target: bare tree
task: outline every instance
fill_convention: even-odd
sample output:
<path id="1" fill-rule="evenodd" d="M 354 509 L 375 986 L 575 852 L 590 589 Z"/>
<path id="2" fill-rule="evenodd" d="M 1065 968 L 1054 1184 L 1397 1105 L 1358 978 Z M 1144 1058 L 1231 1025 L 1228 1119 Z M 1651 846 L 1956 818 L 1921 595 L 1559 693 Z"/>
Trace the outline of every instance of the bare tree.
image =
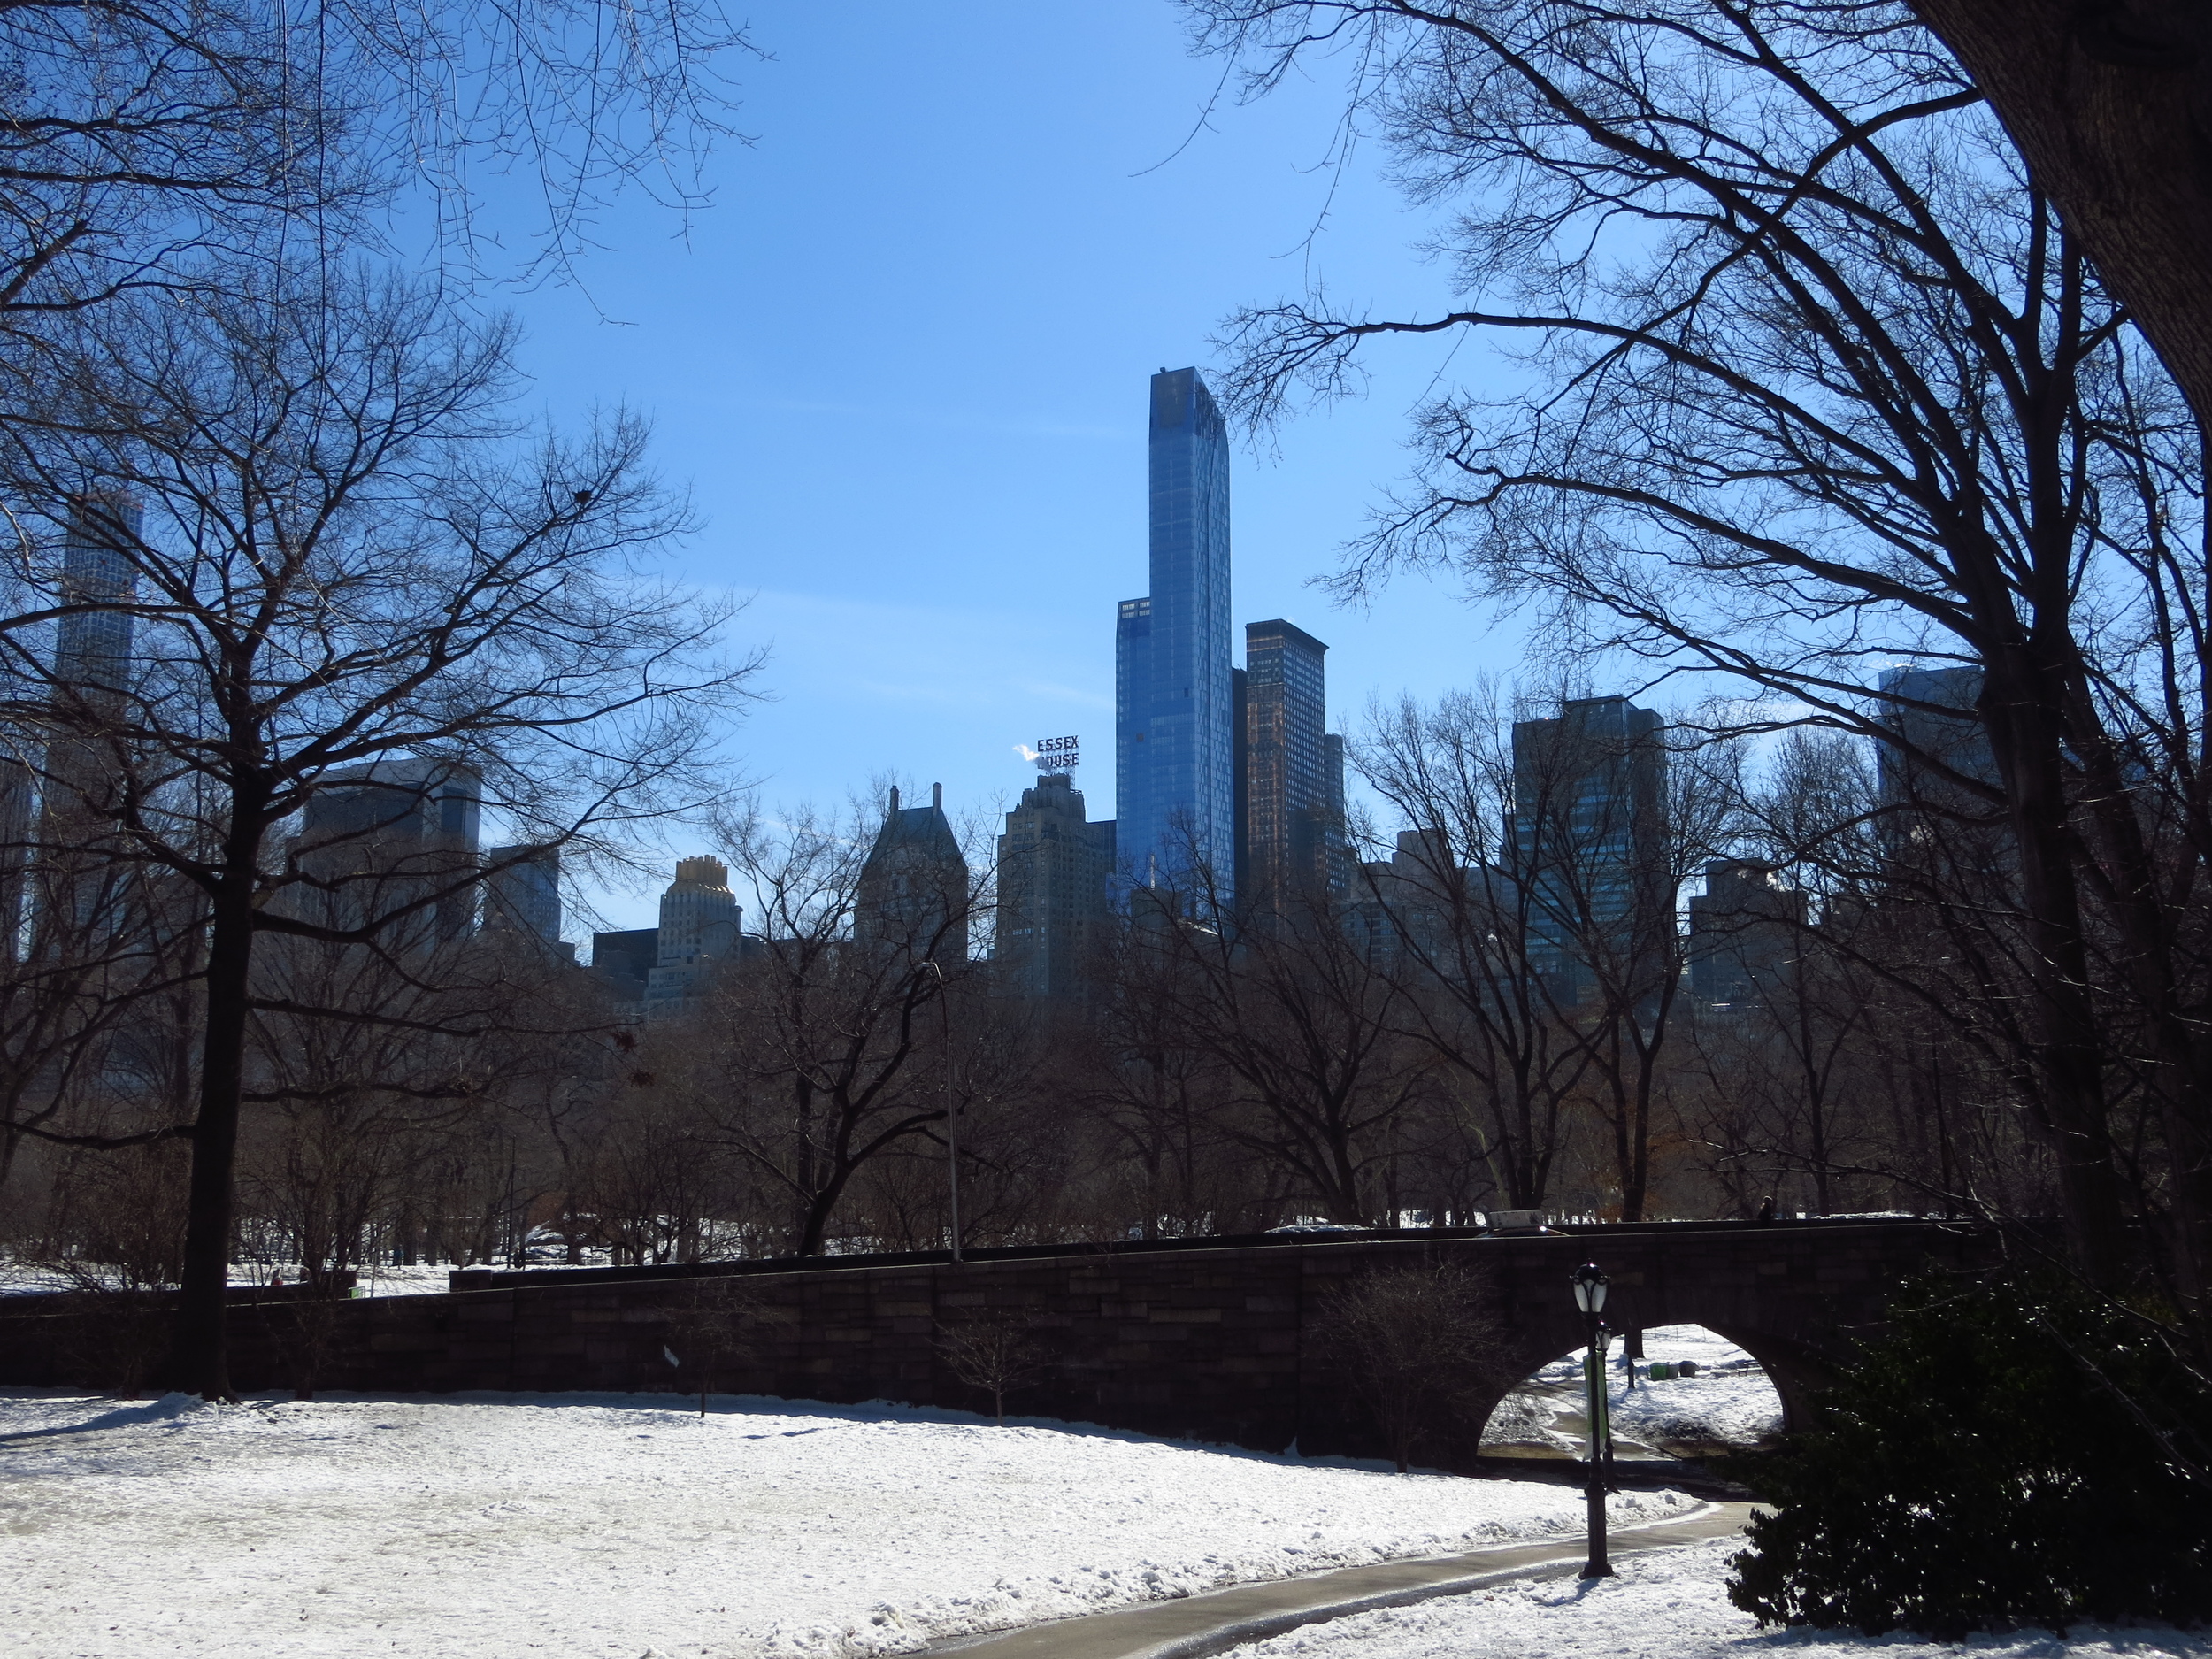
<path id="1" fill-rule="evenodd" d="M 790 1247 L 798 1256 L 819 1253 L 846 1190 L 862 1168 L 902 1145 L 935 1137 L 958 1102 L 958 1044 L 972 1021 L 955 1006 L 983 993 L 964 956 L 968 924 L 982 910 L 980 884 L 964 875 L 958 890 L 932 891 L 912 926 L 889 929 L 887 917 L 868 914 L 863 880 L 874 836 L 867 825 L 821 818 L 810 810 L 787 811 L 779 824 L 749 809 L 725 826 L 723 840 L 735 879 L 755 896 L 761 929 L 757 955 L 718 975 L 704 1011 L 712 1046 L 707 1100 L 723 1134 L 787 1205 Z"/>
<path id="2" fill-rule="evenodd" d="M 1005 1395 L 1033 1385 L 1049 1371 L 1051 1354 L 1035 1337 L 1028 1319 L 1016 1310 L 996 1310 L 940 1324 L 936 1341 L 937 1352 L 959 1381 L 990 1396 L 995 1422 L 1003 1425 Z"/>
<path id="3" fill-rule="evenodd" d="M 711 653 L 717 616 L 634 574 L 634 559 L 683 526 L 681 511 L 639 473 L 643 433 L 625 420 L 579 444 L 518 448 L 503 424 L 511 331 L 457 323 L 432 294 L 365 277 L 347 280 L 331 309 L 296 307 L 284 291 L 96 311 L 83 328 L 72 370 L 0 443 L 0 479 L 26 512 L 96 542 L 129 576 L 113 593 L 73 595 L 32 560 L 28 580 L 51 587 L 47 615 L 94 610 L 131 619 L 138 672 L 119 707 L 76 695 L 20 623 L 4 635 L 6 721 L 55 731 L 98 759 L 81 769 L 82 810 L 111 824 L 114 856 L 158 872 L 195 895 L 207 926 L 204 1033 L 194 1118 L 191 1218 L 173 1382 L 194 1392 L 227 1395 L 221 1317 L 250 1018 L 283 1004 L 256 991 L 256 944 L 271 934 L 375 948 L 388 931 L 473 890 L 475 869 L 426 866 L 396 891 L 372 872 L 318 862 L 358 831 L 280 847 L 275 833 L 343 769 L 412 754 L 435 772 L 465 765 L 532 842 L 618 856 L 637 818 L 700 799 L 704 717 L 726 706 L 745 672 Z M 322 909 L 279 901 L 311 893 Z"/>
<path id="4" fill-rule="evenodd" d="M 1224 1138 L 1265 1160 L 1290 1179 L 1293 1196 L 1315 1202 L 1330 1220 L 1359 1225 L 1379 1217 L 1384 1194 L 1377 1189 L 1396 1151 L 1393 1133 L 1431 1089 L 1428 1060 L 1400 1034 L 1400 987 L 1346 926 L 1341 905 L 1325 887 L 1282 896 L 1279 910 L 1240 925 L 1213 884 L 1207 861 L 1194 854 L 1183 865 L 1193 891 L 1137 888 L 1130 924 L 1134 949 L 1159 964 L 1148 976 L 1180 992 L 1169 1013 L 1176 1024 L 1178 1046 L 1207 1056 L 1228 1087 L 1219 1094 L 1217 1123 Z"/>
<path id="5" fill-rule="evenodd" d="M 1370 1411 L 1400 1474 L 1407 1473 L 1418 1448 L 1449 1432 L 1471 1405 L 1487 1402 L 1497 1385 L 1509 1379 L 1499 1360 L 1502 1333 L 1487 1287 L 1465 1267 L 1440 1261 L 1363 1272 L 1326 1294 L 1311 1324 L 1314 1340 L 1350 1382 L 1354 1392 Z"/>
<path id="6" fill-rule="evenodd" d="M 717 141 L 731 135 L 726 59 L 746 42 L 712 0 L 684 0 L 645 12 L 588 0 L 528 6 L 466 4 L 404 9 L 366 0 L 274 8 L 226 0 L 91 0 L 77 5 L 11 5 L 0 21 L 0 327 L 21 346 L 44 340 L 41 323 L 131 292 L 227 286 L 244 270 L 317 242 L 326 250 L 392 237 L 394 221 L 378 212 L 401 198 L 431 226 L 454 271 L 475 269 L 488 250 L 475 228 L 482 177 L 515 167 L 535 182 L 543 216 L 522 263 L 565 271 L 591 240 L 595 215 L 625 186 L 641 186 L 682 212 L 705 200 L 701 165 Z"/>
<path id="7" fill-rule="evenodd" d="M 1468 304 L 1438 319 L 1360 319 L 1300 303 L 1251 312 L 1236 326 L 1233 403 L 1264 419 L 1299 382 L 1341 390 L 1360 342 L 1379 335 L 1487 332 L 1528 342 L 1536 379 L 1523 398 L 1440 396 L 1419 418 L 1425 467 L 1349 571 L 1354 584 L 1406 564 L 1448 564 L 1493 594 L 1553 595 L 1578 646 L 1749 680 L 1806 718 L 1863 734 L 1947 782 L 2006 836 L 2012 872 L 2007 916 L 1984 935 L 2026 973 L 2013 1079 L 2052 1159 L 2077 1259 L 2106 1284 L 2126 1276 L 2124 1217 L 2133 1208 L 2171 1233 L 2181 1305 L 2198 1306 L 2211 1171 L 2203 966 L 2193 938 L 2207 852 L 2200 723 L 2207 705 L 2197 436 L 2162 376 L 1948 57 L 1898 8 L 1832 12 L 1694 0 L 1632 9 L 1586 0 L 1548 6 L 1200 0 L 1214 40 L 1248 52 L 1262 86 L 1322 42 L 1357 42 L 1362 107 L 1376 111 L 1418 193 L 1470 204 L 1445 234 Z M 1881 684 L 1873 669 L 1909 654 L 1976 671 L 1972 713 L 1995 764 L 1981 776 L 1908 734 L 1958 708 Z M 2154 1101 L 2158 1172 L 2137 1182 L 2116 1112 L 2137 1089 Z"/>
<path id="8" fill-rule="evenodd" d="M 668 1349 L 686 1382 L 698 1390 L 700 1416 L 704 1418 L 714 1380 L 738 1363 L 755 1341 L 764 1310 L 756 1287 L 739 1279 L 719 1278 L 695 1280 L 687 1295 L 672 1308 L 666 1325 Z"/>

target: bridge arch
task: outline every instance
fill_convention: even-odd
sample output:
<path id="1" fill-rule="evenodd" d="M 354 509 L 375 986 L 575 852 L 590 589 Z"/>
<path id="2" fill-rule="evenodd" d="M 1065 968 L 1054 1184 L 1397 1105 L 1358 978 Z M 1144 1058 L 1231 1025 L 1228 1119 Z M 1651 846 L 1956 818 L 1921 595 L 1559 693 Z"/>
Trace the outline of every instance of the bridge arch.
<path id="1" fill-rule="evenodd" d="M 1774 1377 L 1755 1356 L 1705 1326 L 1677 1325 L 1640 1333 L 1647 1346 L 1636 1387 L 1629 1390 L 1623 1363 L 1625 1333 L 1617 1333 L 1608 1361 L 1607 1382 L 1616 1442 L 1626 1448 L 1643 1445 L 1663 1455 L 1701 1455 L 1707 1450 L 1748 1446 L 1780 1426 L 1784 1409 Z M 1576 1456 L 1586 1431 L 1582 1379 L 1583 1346 L 1578 1343 L 1506 1388 L 1478 1431 L 1481 1456 Z M 1678 1364 L 1695 1361 L 1696 1377 L 1653 1381 L 1647 1373 L 1653 1363 Z M 1687 1442 L 1700 1447 L 1698 1451 L 1674 1450 Z"/>

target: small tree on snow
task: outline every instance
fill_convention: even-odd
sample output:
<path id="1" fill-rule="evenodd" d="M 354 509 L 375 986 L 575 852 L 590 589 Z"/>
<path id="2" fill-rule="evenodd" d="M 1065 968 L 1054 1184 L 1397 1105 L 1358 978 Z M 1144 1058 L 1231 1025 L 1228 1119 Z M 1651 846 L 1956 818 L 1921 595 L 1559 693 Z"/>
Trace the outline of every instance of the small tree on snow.
<path id="1" fill-rule="evenodd" d="M 1443 1428 L 1475 1398 L 1486 1394 L 1500 1376 L 1500 1330 L 1480 1280 L 1466 1269 L 1448 1262 L 1379 1270 L 1361 1275 L 1325 1295 L 1310 1326 L 1311 1337 L 1323 1354 L 1340 1368 L 1380 1431 L 1399 1473 L 1407 1473 L 1414 1448 Z"/>
<path id="2" fill-rule="evenodd" d="M 758 1317 L 758 1297 L 753 1286 L 726 1279 L 695 1282 L 688 1299 L 672 1310 L 667 1319 L 665 1352 L 689 1391 L 696 1387 L 702 1418 L 706 1415 L 708 1396 L 717 1372 L 732 1365 L 749 1345 Z"/>
<path id="3" fill-rule="evenodd" d="M 1050 1355 L 1032 1333 L 1027 1319 L 1020 1313 L 1006 1310 L 984 1314 L 941 1327 L 936 1343 L 939 1354 L 962 1383 L 991 1394 L 995 1422 L 1003 1424 L 1005 1395 L 1038 1381 L 1049 1369 Z"/>

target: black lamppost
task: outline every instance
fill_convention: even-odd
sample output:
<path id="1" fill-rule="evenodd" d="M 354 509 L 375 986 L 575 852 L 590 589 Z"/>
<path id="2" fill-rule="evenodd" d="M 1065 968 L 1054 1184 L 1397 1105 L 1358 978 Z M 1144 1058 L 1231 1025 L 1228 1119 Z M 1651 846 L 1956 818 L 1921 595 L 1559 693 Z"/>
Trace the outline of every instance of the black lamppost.
<path id="1" fill-rule="evenodd" d="M 1604 1366 L 1606 1330 L 1601 1320 L 1609 1281 L 1594 1263 L 1584 1263 L 1570 1278 L 1578 1307 L 1585 1320 L 1588 1344 L 1585 1361 L 1586 1410 L 1588 1426 L 1588 1479 L 1586 1486 L 1588 1555 L 1580 1577 L 1586 1578 L 1614 1576 L 1606 1555 L 1605 1476 L 1610 1441 Z"/>

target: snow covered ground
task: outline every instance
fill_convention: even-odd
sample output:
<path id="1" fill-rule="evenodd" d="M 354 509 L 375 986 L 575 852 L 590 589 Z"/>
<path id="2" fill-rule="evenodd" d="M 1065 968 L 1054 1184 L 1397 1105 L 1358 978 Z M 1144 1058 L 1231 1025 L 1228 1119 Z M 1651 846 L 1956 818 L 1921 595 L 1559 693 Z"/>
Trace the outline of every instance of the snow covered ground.
<path id="1" fill-rule="evenodd" d="M 1212 1449 L 1067 1425 L 992 1425 L 951 1411 L 716 1397 L 705 1420 L 668 1396 L 519 1395 L 257 1402 L 228 1409 L 174 1396 L 150 1403 L 0 1389 L 0 1628 L 10 1659 L 134 1659 L 150 1654 L 434 1659 L 498 1655 L 861 1655 L 910 1651 L 936 1639 L 1313 1570 L 1579 1532 L 1582 1497 L 1569 1486 L 1423 1476 Z M 1688 1512 L 1695 1503 L 1678 1493 L 1630 1493 L 1613 1500 L 1617 1526 Z"/>
<path id="2" fill-rule="evenodd" d="M 1753 1446 L 1781 1432 L 1782 1405 L 1771 1383 L 1749 1354 L 1701 1326 L 1677 1325 L 1644 1332 L 1645 1364 L 1694 1361 L 1697 1376 L 1655 1381 L 1640 1375 L 1632 1391 L 1619 1366 L 1617 1340 L 1609 1371 L 1609 1402 L 1618 1455 L 1697 1456 L 1720 1450 Z M 1485 1430 L 1484 1445 L 1502 1452 L 1579 1457 L 1584 1443 L 1582 1357 L 1578 1354 L 1548 1366 L 1500 1405 Z"/>
<path id="3" fill-rule="evenodd" d="M 399 1267 L 373 1264 L 358 1269 L 357 1291 L 364 1297 L 446 1293 L 451 1267 L 446 1265 Z M 73 1291 L 81 1287 L 77 1280 L 57 1268 L 0 1257 L 0 1296 Z M 239 1286 L 267 1284 L 272 1273 L 280 1273 L 288 1285 L 300 1283 L 306 1271 L 297 1263 L 233 1263 L 229 1282 Z"/>
<path id="4" fill-rule="evenodd" d="M 2212 1657 L 2212 1633 L 2149 1627 L 2076 1628 L 2064 1641 L 2039 1628 L 1942 1644 L 1903 1633 L 1872 1639 L 1852 1632 L 1759 1628 L 1725 1599 L 1726 1563 L 1742 1546 L 1740 1539 L 1617 1560 L 1617 1578 L 1584 1583 L 1571 1579 L 1515 1583 L 1476 1594 L 1364 1614 L 1302 1629 L 1237 1651 L 1240 1659 L 2126 1659 Z"/>

